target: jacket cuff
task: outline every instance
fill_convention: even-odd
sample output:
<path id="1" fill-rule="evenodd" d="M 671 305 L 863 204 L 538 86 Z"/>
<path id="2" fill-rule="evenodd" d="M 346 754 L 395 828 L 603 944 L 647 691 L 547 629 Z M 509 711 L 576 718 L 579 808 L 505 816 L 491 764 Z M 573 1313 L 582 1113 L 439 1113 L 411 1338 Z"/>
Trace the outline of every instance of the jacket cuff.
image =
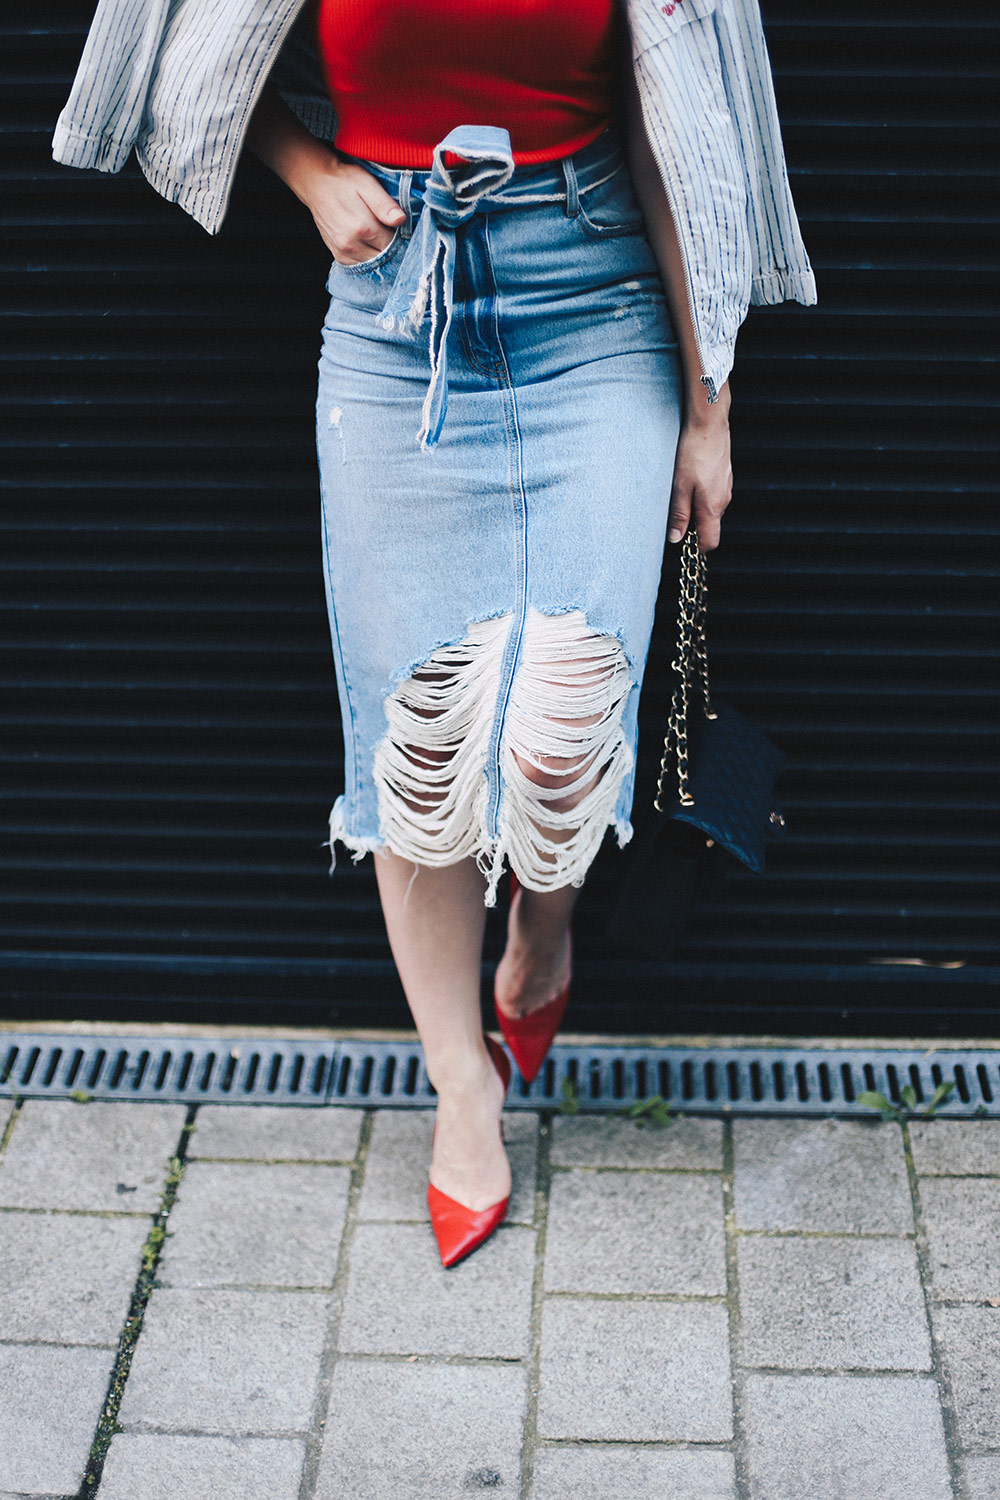
<path id="1" fill-rule="evenodd" d="M 124 167 L 132 148 L 132 141 L 124 141 L 112 135 L 95 134 L 75 131 L 67 126 L 60 119 L 57 123 L 52 142 L 52 156 L 58 163 L 77 168 L 90 168 L 116 174 Z"/>
<path id="2" fill-rule="evenodd" d="M 814 305 L 818 300 L 814 273 L 811 269 L 799 272 L 784 269 L 754 278 L 750 299 L 752 305 L 773 305 L 788 300 L 793 300 L 805 305 Z"/>

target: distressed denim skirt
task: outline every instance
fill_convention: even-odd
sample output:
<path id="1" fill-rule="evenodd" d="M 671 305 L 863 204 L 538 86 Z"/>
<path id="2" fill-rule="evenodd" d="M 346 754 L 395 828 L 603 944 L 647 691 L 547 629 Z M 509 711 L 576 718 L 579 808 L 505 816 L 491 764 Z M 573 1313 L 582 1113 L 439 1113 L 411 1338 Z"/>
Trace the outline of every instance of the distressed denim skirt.
<path id="1" fill-rule="evenodd" d="M 492 906 L 505 864 L 533 891 L 579 885 L 609 827 L 623 846 L 631 835 L 638 704 L 660 575 L 682 398 L 680 353 L 617 128 L 560 161 L 514 166 L 507 130 L 469 124 L 454 129 L 435 149 L 432 170 L 403 170 L 356 158 L 402 206 L 407 216 L 384 249 L 357 265 L 333 264 L 320 364 L 317 422 L 327 597 L 345 745 L 345 784 L 330 813 L 330 849 L 339 841 L 358 859 L 367 851 L 392 851 L 419 866 L 444 866 L 472 856 L 485 877 L 485 903 Z"/>

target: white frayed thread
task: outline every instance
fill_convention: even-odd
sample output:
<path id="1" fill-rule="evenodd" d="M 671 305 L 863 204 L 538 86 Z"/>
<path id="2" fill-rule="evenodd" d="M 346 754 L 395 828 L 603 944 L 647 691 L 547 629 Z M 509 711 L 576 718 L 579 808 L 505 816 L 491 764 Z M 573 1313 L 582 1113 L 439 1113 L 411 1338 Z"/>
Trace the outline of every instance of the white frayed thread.
<path id="1" fill-rule="evenodd" d="M 437 868 L 478 853 L 485 821 L 488 784 L 484 773 L 510 613 L 472 624 L 463 642 L 438 648 L 384 703 L 389 729 L 375 749 L 373 771 L 379 794 L 380 829 L 388 846 L 403 857 Z"/>
<path id="2" fill-rule="evenodd" d="M 405 890 L 402 904 L 404 909 L 408 903 L 409 896 L 420 869 L 420 865 L 414 862 L 413 870 L 408 882 Z"/>
<path id="3" fill-rule="evenodd" d="M 436 298 L 431 300 L 431 324 L 429 338 L 429 355 L 431 374 L 421 409 L 421 422 L 417 437 L 421 451 L 428 452 L 432 407 L 441 373 L 442 364 L 446 357 L 446 347 L 444 338 L 438 339 L 440 316 Z M 449 321 L 451 314 L 449 299 L 449 285 L 446 280 L 443 291 L 445 323 Z M 436 252 L 435 259 L 446 256 L 446 247 L 441 243 Z"/>
<path id="4" fill-rule="evenodd" d="M 329 822 L 329 836 L 325 846 L 329 848 L 331 861 L 329 872 L 332 876 L 336 866 L 335 840 L 341 842 L 351 853 L 352 862 L 357 864 L 367 853 L 382 849 L 382 840 L 358 838 L 347 833 L 344 818 L 345 797 L 341 795 L 336 800 L 331 811 Z"/>
<path id="5" fill-rule="evenodd" d="M 615 825 L 620 847 L 631 837 L 631 825 L 613 816 L 622 785 L 633 764 L 633 753 L 622 728 L 622 714 L 633 683 L 627 659 L 618 638 L 592 631 L 581 609 L 550 616 L 530 609 L 523 638 L 521 662 L 512 687 L 501 751 L 501 766 L 505 787 L 499 821 L 500 840 L 485 872 L 494 892 L 507 856 L 523 886 L 540 892 L 581 885 L 610 823 Z M 523 761 L 557 782 L 554 786 L 540 785 L 524 770 Z"/>
<path id="6" fill-rule="evenodd" d="M 435 263 L 442 247 L 436 245 L 434 256 L 419 278 L 416 290 L 410 304 L 403 313 L 381 312 L 376 316 L 376 325 L 387 331 L 393 331 L 403 337 L 414 338 L 420 330 L 425 319 Z"/>
<path id="7" fill-rule="evenodd" d="M 519 662 L 509 697 L 500 753 L 504 787 L 495 840 L 487 832 L 488 781 L 485 770 L 511 613 L 473 624 L 462 642 L 437 649 L 385 702 L 389 730 L 375 749 L 374 769 L 384 847 L 417 864 L 441 868 L 471 855 L 486 879 L 485 905 L 495 905 L 498 885 L 507 859 L 526 888 L 543 891 L 581 885 L 609 824 L 614 825 L 620 847 L 632 836 L 631 823 L 614 817 L 615 805 L 634 758 L 620 721 L 633 678 L 618 638 L 593 632 L 580 609 L 547 615 L 529 608 Z M 544 787 L 527 774 L 523 761 L 559 784 Z M 576 805 L 555 808 L 571 798 Z"/>
<path id="8" fill-rule="evenodd" d="M 400 314 L 381 313 L 376 316 L 376 324 L 386 331 L 395 332 L 402 337 L 414 338 L 421 328 L 426 312 L 430 286 L 431 272 L 427 271 L 421 277 L 413 300 L 405 312 Z"/>

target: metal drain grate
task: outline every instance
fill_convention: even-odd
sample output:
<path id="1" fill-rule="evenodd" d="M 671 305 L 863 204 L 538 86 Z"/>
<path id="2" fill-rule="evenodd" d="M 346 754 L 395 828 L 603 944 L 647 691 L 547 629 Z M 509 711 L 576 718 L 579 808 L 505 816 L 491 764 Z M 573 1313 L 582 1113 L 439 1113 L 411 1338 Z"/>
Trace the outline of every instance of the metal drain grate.
<path id="1" fill-rule="evenodd" d="M 337 1043 L 216 1039 L 120 1037 L 17 1033 L 0 1037 L 0 1096 L 69 1097 L 80 1091 L 95 1099 L 122 1099 L 206 1102 L 243 1102 L 322 1105 L 328 1101 Z"/>
<path id="2" fill-rule="evenodd" d="M 657 1094 L 685 1113 L 824 1115 L 872 1115 L 856 1098 L 871 1088 L 897 1103 L 905 1086 L 912 1086 L 920 1108 L 941 1083 L 953 1082 L 955 1091 L 938 1112 L 944 1116 L 1000 1116 L 1000 1050 L 834 1049 L 821 1048 L 640 1046 L 611 1044 L 555 1047 L 531 1087 L 516 1077 L 507 1099 L 510 1109 L 557 1108 L 565 1079 L 571 1079 L 583 1110 L 610 1113 Z M 93 1098 L 223 1103 L 427 1107 L 434 1098 L 418 1043 L 343 1039 L 331 1042 L 124 1037 L 11 1033 L 0 1036 L 0 1097 L 67 1098 L 80 1091 Z"/>

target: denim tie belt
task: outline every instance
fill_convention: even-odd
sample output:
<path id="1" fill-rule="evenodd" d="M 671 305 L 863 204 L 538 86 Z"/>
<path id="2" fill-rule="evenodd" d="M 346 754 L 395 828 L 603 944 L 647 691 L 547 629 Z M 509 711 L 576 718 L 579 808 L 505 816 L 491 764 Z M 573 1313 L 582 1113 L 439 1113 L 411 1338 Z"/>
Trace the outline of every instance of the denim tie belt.
<path id="1" fill-rule="evenodd" d="M 504 127 L 461 125 L 449 132 L 434 148 L 433 167 L 423 189 L 424 212 L 419 215 L 418 230 L 410 239 L 384 307 L 377 317 L 379 327 L 415 338 L 430 306 L 430 380 L 422 408 L 418 440 L 423 451 L 436 445 L 447 409 L 447 338 L 452 319 L 457 227 L 475 215 L 482 197 L 506 184 L 515 169 L 509 133 Z M 461 158 L 459 166 L 449 168 L 443 163 L 446 150 Z"/>

